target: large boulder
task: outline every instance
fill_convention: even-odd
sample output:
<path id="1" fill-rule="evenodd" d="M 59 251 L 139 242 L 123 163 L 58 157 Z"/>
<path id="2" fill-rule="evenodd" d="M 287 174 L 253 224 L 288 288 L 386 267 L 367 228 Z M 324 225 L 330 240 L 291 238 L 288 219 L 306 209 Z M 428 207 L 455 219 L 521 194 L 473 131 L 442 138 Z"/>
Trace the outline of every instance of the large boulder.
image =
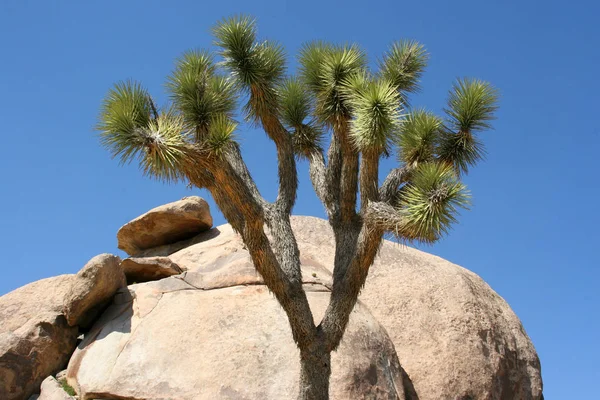
<path id="1" fill-rule="evenodd" d="M 174 243 L 191 238 L 213 227 L 208 203 L 202 198 L 195 196 L 190 196 L 178 201 L 157 207 L 134 219 L 120 228 L 117 234 L 118 248 L 133 256 L 139 255 L 144 250 Z"/>
<path id="2" fill-rule="evenodd" d="M 126 278 L 120 266 L 121 261 L 119 257 L 111 254 L 101 254 L 93 258 L 80 270 L 72 281 L 71 288 L 67 294 L 65 299 L 64 314 L 70 326 L 78 325 L 84 328 L 89 327 L 97 315 L 110 301 L 112 297 L 120 287 L 126 286 Z"/>
<path id="3" fill-rule="evenodd" d="M 64 305 L 64 301 L 71 288 L 76 275 L 70 274 L 65 274 L 36 281 L 23 286 L 0 297 L 0 334 L 17 330 L 32 318 L 40 313 L 47 312 L 62 313 Z"/>
<path id="4" fill-rule="evenodd" d="M 78 390 L 81 400 L 97 398 L 158 399 L 290 399 L 297 390 L 299 375 L 299 356 L 284 312 L 263 284 L 239 238 L 228 226 L 222 226 L 214 240 L 198 243 L 172 255 L 174 261 L 189 270 L 185 273 L 158 281 L 133 285 L 119 292 L 111 306 L 87 335 L 70 360 L 67 372 L 68 382 Z M 383 328 L 360 302 L 353 312 L 344 340 L 332 360 L 331 399 L 404 399 L 401 369 L 392 344 Z M 316 262 L 304 264 L 305 289 L 316 320 L 321 319 L 329 299 L 330 273 Z"/>
<path id="5" fill-rule="evenodd" d="M 193 237 L 176 242 L 158 246 L 139 251 L 135 256 L 136 258 L 159 257 L 168 256 L 195 244 L 206 241 L 215 239 L 219 234 L 218 228 L 213 228 L 202 232 Z"/>
<path id="6" fill-rule="evenodd" d="M 170 276 L 179 274 L 184 271 L 168 257 L 154 256 L 156 257 L 132 257 L 125 259 L 120 263 L 128 282 L 138 282 L 136 283 L 158 280 Z"/>
<path id="7" fill-rule="evenodd" d="M 78 334 L 78 328 L 69 326 L 62 313 L 65 298 L 75 278 L 73 275 L 62 275 L 34 282 L 0 297 L 0 399 L 7 400 L 27 399 L 32 393 L 38 390 L 43 379 L 63 368 L 75 348 Z"/>
<path id="8" fill-rule="evenodd" d="M 63 369 L 67 363 L 76 346 L 79 329 L 89 327 L 95 318 L 108 304 L 117 290 L 126 285 L 125 276 L 120 266 L 120 259 L 115 255 L 103 254 L 93 258 L 75 275 L 63 275 L 34 282 L 0 297 L 0 399 L 25 399 L 39 389 L 43 379 Z"/>
<path id="9" fill-rule="evenodd" d="M 409 247 L 385 241 L 371 270 L 360 298 L 387 330 L 394 344 L 402 366 L 408 375 L 405 380 L 408 399 L 417 399 L 410 392 L 416 393 L 419 400 L 458 399 L 497 400 L 539 400 L 542 395 L 542 386 L 540 361 L 532 343 L 518 318 L 506 302 L 477 275 L 445 260 Z M 318 260 L 326 266 L 334 265 L 334 239 L 327 221 L 312 217 L 294 217 L 292 222 L 302 255 L 306 259 Z"/>

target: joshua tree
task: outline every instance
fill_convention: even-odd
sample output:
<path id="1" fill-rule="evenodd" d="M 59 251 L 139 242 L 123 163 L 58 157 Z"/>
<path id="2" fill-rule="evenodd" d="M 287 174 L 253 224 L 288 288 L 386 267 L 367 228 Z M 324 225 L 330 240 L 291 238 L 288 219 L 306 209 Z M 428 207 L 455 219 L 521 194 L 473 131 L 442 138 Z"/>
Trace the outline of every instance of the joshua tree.
<path id="1" fill-rule="evenodd" d="M 138 82 L 118 82 L 109 92 L 102 106 L 98 127 L 103 145 L 123 162 L 138 160 L 144 174 L 166 181 L 184 181 L 199 188 L 207 188 L 230 225 L 241 235 L 257 270 L 286 313 L 300 355 L 301 373 L 298 399 L 328 399 L 331 354 L 340 343 L 352 311 L 386 232 L 403 241 L 434 242 L 447 232 L 461 208 L 467 208 L 470 196 L 460 179 L 485 153 L 476 133 L 488 129 L 496 109 L 497 93 L 486 81 L 460 78 L 450 90 L 444 118 L 408 106 L 407 95 L 417 91 L 428 57 L 424 47 L 415 41 L 400 41 L 392 45 L 374 69 L 368 66 L 365 54 L 357 45 L 333 45 L 322 41 L 304 45 L 299 54 L 299 70 L 297 76 L 287 76 L 284 49 L 273 41 L 257 41 L 254 19 L 243 16 L 222 20 L 212 29 L 221 60 L 217 63 L 209 51 L 188 51 L 178 61 L 166 84 L 172 104 L 160 110 L 149 94 Z M 315 325 L 302 283 L 299 251 L 289 219 L 297 196 L 297 159 L 308 160 L 311 182 L 326 211 L 335 239 L 336 247 L 330 303 L 321 322 Z M 278 194 L 275 202 L 267 202 L 261 195 L 244 162 L 235 138 L 237 124 L 234 118 L 240 98 L 245 118 L 263 129 L 276 146 L 278 165 Z M 397 154 L 399 165 L 379 184 L 379 159 Z"/>

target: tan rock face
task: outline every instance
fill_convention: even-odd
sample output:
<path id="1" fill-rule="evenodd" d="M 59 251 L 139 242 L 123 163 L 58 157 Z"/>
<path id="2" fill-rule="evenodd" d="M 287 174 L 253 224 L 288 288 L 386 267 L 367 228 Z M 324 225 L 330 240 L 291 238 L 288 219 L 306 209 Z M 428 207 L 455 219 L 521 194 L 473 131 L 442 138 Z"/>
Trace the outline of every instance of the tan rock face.
<path id="1" fill-rule="evenodd" d="M 136 257 L 153 257 L 168 256 L 172 254 L 195 244 L 215 239 L 220 235 L 218 228 L 212 228 L 188 239 L 183 240 L 173 243 L 163 245 L 139 251 L 136 255 Z"/>
<path id="2" fill-rule="evenodd" d="M 411 248 L 386 241 L 372 267 L 365 287 L 360 297 L 386 329 L 393 341 L 402 366 L 411 380 L 419 400 L 458 399 L 497 400 L 517 400 L 541 399 L 542 385 L 539 359 L 533 345 L 519 320 L 507 303 L 474 273 L 440 258 Z M 327 221 L 312 217 L 294 217 L 293 224 L 303 258 L 318 260 L 325 266 L 333 266 L 334 240 Z"/>
<path id="3" fill-rule="evenodd" d="M 70 361 L 67 374 L 69 383 L 78 388 L 83 400 L 110 394 L 110 398 L 147 399 L 291 399 L 297 391 L 299 370 L 298 355 L 285 314 L 255 272 L 248 254 L 228 227 L 220 227 L 221 234 L 212 241 L 199 243 L 173 255 L 173 260 L 189 269 L 183 275 L 158 281 L 134 285 L 114 298 L 114 303 L 87 335 Z M 353 312 L 345 339 L 332 359 L 331 399 L 404 399 L 401 370 L 391 342 L 384 330 L 363 305 L 359 304 Z M 316 321 L 321 318 L 329 300 L 329 273 L 317 263 L 305 265 L 305 287 Z"/>
<path id="4" fill-rule="evenodd" d="M 208 204 L 201 197 L 193 196 L 178 201 L 157 207 L 140 216 L 121 227 L 117 234 L 118 247 L 133 256 L 138 255 L 144 250 L 174 243 L 191 238 L 211 228 L 212 220 Z"/>
<path id="5" fill-rule="evenodd" d="M 125 277 L 120 265 L 120 259 L 114 255 L 104 254 L 93 258 L 75 275 L 66 275 L 45 279 L 32 283 L 0 297 L 0 399 L 25 399 L 35 391 L 39 390 L 42 380 L 64 368 L 75 348 L 79 327 L 86 327 L 111 299 L 118 288 L 125 286 Z"/>
<path id="6" fill-rule="evenodd" d="M 13 331 L 19 328 L 29 320 L 37 315 L 41 312 L 54 312 L 58 314 L 62 312 L 64 304 L 64 300 L 70 289 L 76 275 L 69 274 L 44 279 L 36 281 L 19 288 L 0 297 L 0 334 Z"/>
<path id="7" fill-rule="evenodd" d="M 298 385 L 298 356 L 285 315 L 255 271 L 243 243 L 227 224 L 184 239 L 139 251 L 137 256 L 161 258 L 163 265 L 177 265 L 184 273 L 157 281 L 122 288 L 70 360 L 67 374 L 70 385 L 78 387 L 83 400 L 97 398 L 158 399 L 281 399 L 293 397 Z M 543 398 L 539 358 L 521 323 L 505 301 L 474 273 L 436 257 L 405 246 L 385 242 L 367 280 L 359 305 L 355 309 L 341 347 L 332 357 L 331 399 L 417 399 L 538 400 Z M 96 286 L 93 273 L 88 274 L 86 290 L 78 290 L 75 276 L 63 276 L 37 282 L 0 297 L 0 399 L 26 399 L 47 376 L 58 371 L 64 364 L 75 343 L 78 328 L 70 328 L 61 313 L 67 309 L 75 324 L 93 302 L 85 303 Z M 300 247 L 305 287 L 316 321 L 320 319 L 328 303 L 335 244 L 327 222 L 313 217 L 294 217 L 293 224 Z"/>
<path id="8" fill-rule="evenodd" d="M 53 377 L 49 376 L 42 382 L 41 387 L 41 391 L 38 400 L 74 400 L 74 398 L 66 393 L 58 381 Z"/>
<path id="9" fill-rule="evenodd" d="M 100 310 L 110 301 L 117 290 L 121 287 L 126 286 L 126 281 L 124 273 L 120 266 L 121 259 L 115 255 L 107 254 L 101 254 L 91 259 L 77 274 L 72 282 L 71 289 L 67 294 L 65 299 L 64 314 L 70 326 L 78 325 L 82 327 L 88 327 L 95 318 Z"/>
<path id="10" fill-rule="evenodd" d="M 126 277 L 128 282 L 135 282 L 139 283 L 156 280 L 179 274 L 184 271 L 168 257 L 132 257 L 126 259 L 121 262 L 121 267 Z"/>
<path id="11" fill-rule="evenodd" d="M 71 275 L 63 275 L 57 277 L 45 279 L 32 283 L 0 297 L 0 399 L 7 400 L 27 399 L 32 393 L 38 390 L 43 379 L 64 367 L 75 347 L 79 328 L 69 326 L 65 318 L 61 314 L 65 298 L 75 277 Z"/>

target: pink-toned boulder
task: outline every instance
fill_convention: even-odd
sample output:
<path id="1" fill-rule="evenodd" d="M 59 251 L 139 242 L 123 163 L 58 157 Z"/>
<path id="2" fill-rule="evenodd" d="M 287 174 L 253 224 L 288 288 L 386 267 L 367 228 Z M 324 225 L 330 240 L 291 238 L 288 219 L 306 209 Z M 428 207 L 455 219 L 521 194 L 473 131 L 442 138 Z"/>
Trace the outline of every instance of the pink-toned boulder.
<path id="1" fill-rule="evenodd" d="M 95 319 L 100 311 L 105 307 L 119 288 L 126 286 L 126 279 L 120 264 L 121 261 L 119 257 L 111 254 L 102 254 L 92 258 L 75 276 L 72 282 L 71 287 L 66 296 L 64 302 L 64 314 L 70 326 L 78 325 L 85 328 L 89 327 Z"/>
<path id="2" fill-rule="evenodd" d="M 65 367 L 71 355 L 75 349 L 79 328 L 88 326 L 110 301 L 117 290 L 125 285 L 125 276 L 120 267 L 120 258 L 109 254 L 103 254 L 93 258 L 75 275 L 64 275 L 40 280 L 17 289 L 0 297 L 0 400 L 15 400 L 26 399 L 33 393 L 39 391 L 40 385 L 45 378 L 58 372 Z"/>
<path id="3" fill-rule="evenodd" d="M 197 399 L 239 398 L 283 399 L 296 391 L 299 365 L 286 318 L 280 307 L 266 289 L 253 267 L 241 240 L 227 224 L 206 232 L 211 234 L 200 240 L 196 236 L 177 250 L 165 246 L 159 251 L 186 272 L 158 281 L 134 285 L 120 292 L 113 304 L 86 337 L 70 361 L 67 374 L 69 382 L 79 390 L 82 400 L 100 397 L 157 399 L 166 398 Z M 373 314 L 360 302 L 355 310 L 343 341 L 332 362 L 331 399 L 415 399 L 539 400 L 543 398 L 539 358 L 521 323 L 505 301 L 474 273 L 432 255 L 401 245 L 385 241 L 360 297 Z M 327 222 L 313 217 L 295 217 L 292 224 L 300 246 L 304 285 L 317 322 L 321 317 L 329 299 L 330 273 L 334 255 L 334 239 Z"/>
<path id="4" fill-rule="evenodd" d="M 71 359 L 67 371 L 68 382 L 78 390 L 81 400 L 93 399 L 97 397 L 157 400 L 162 399 L 253 399 L 276 400 L 292 398 L 298 387 L 299 357 L 285 314 L 255 271 L 248 253 L 228 226 L 223 226 L 215 240 L 198 243 L 172 256 L 189 270 L 179 276 L 171 277 L 158 281 L 133 285 L 115 297 L 114 303 L 87 335 Z M 392 344 L 385 331 L 364 306 L 360 303 L 354 311 L 344 340 L 332 359 L 331 399 L 404 399 L 401 369 Z M 316 319 L 321 319 L 329 299 L 330 273 L 317 263 L 306 263 L 304 267 L 305 289 Z"/>
<path id="5" fill-rule="evenodd" d="M 144 250 L 170 244 L 189 239 L 212 227 L 212 220 L 208 203 L 203 199 L 197 196 L 191 196 L 155 208 L 129 222 L 120 228 L 117 234 L 118 248 L 133 256 L 139 255 Z"/>
<path id="6" fill-rule="evenodd" d="M 138 283 L 157 280 L 182 273 L 183 271 L 180 267 L 169 258 L 156 256 L 157 257 L 132 257 L 125 259 L 120 263 L 128 282 L 134 283 Z"/>
<path id="7" fill-rule="evenodd" d="M 37 400 L 75 400 L 74 397 L 70 396 L 63 388 L 59 382 L 53 376 L 49 376 L 42 382 L 40 390 L 41 390 L 39 397 L 37 397 Z"/>
<path id="8" fill-rule="evenodd" d="M 431 400 L 447 399 L 506 400 L 539 400 L 542 396 L 542 383 L 540 362 L 534 347 L 518 318 L 507 303 L 476 274 L 436 256 L 406 246 L 385 241 L 373 266 L 360 297 L 386 329 L 392 340 L 403 368 L 407 374 L 405 382 L 408 399 Z M 327 267 L 333 265 L 334 251 L 334 239 L 328 222 L 314 217 L 294 217 L 292 222 L 302 256 L 308 259 L 317 260 Z"/>
<path id="9" fill-rule="evenodd" d="M 74 275 L 63 275 L 31 283 L 0 297 L 0 400 L 24 400 L 39 389 L 41 383 L 47 376 L 55 373 L 64 368 L 76 345 L 78 328 L 69 326 L 62 312 L 64 301 L 74 279 Z"/>

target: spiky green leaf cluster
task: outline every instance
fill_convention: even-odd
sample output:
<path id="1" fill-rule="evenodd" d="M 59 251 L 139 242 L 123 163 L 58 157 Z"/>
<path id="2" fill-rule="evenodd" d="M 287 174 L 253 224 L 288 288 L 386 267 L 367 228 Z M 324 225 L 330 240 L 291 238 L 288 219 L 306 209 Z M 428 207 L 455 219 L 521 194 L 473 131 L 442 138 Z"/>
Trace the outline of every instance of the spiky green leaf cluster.
<path id="1" fill-rule="evenodd" d="M 467 173 L 469 167 L 475 164 L 485 156 L 485 150 L 483 144 L 475 135 L 476 132 L 492 128 L 491 122 L 495 117 L 495 111 L 497 110 L 498 96 L 497 90 L 488 83 L 477 79 L 459 79 L 453 86 L 449 93 L 448 106 L 445 110 L 447 117 L 447 126 L 440 140 L 438 152 L 440 160 L 454 166 L 457 173 Z"/>
<path id="2" fill-rule="evenodd" d="M 286 71 L 285 62 L 285 54 L 281 45 L 271 41 L 257 42 L 256 35 L 256 25 L 254 19 L 246 16 L 237 16 L 223 20 L 214 27 L 213 32 L 216 39 L 215 44 L 221 48 L 220 54 L 223 58 L 222 64 L 229 72 L 242 89 L 250 93 L 250 99 L 245 109 L 248 117 L 255 120 L 272 112 L 276 113 L 279 105 L 277 100 L 276 87 L 283 79 Z"/>
<path id="3" fill-rule="evenodd" d="M 449 165 L 453 166 L 457 174 L 468 172 L 469 167 L 473 166 L 485 156 L 485 149 L 481 140 L 469 132 L 454 132 L 447 130 L 443 132 L 438 149 L 439 159 Z"/>
<path id="4" fill-rule="evenodd" d="M 156 119 L 150 121 L 147 128 L 141 132 L 147 138 L 144 150 L 141 159 L 141 167 L 145 175 L 151 176 L 164 181 L 177 181 L 183 178 L 183 163 L 186 156 L 185 147 L 186 143 L 185 124 L 183 117 L 172 110 L 168 110 L 160 113 Z"/>
<path id="5" fill-rule="evenodd" d="M 234 132 L 237 127 L 237 123 L 223 114 L 214 117 L 211 122 L 208 134 L 203 144 L 204 147 L 210 156 L 214 156 L 221 157 L 230 145 L 234 142 L 235 138 Z"/>
<path id="6" fill-rule="evenodd" d="M 388 52 L 380 63 L 380 72 L 382 77 L 389 80 L 402 92 L 415 92 L 419 90 L 419 81 L 426 66 L 429 56 L 423 45 L 415 41 L 409 40 L 402 40 L 393 44 Z"/>
<path id="7" fill-rule="evenodd" d="M 392 135 L 396 134 L 401 122 L 401 104 L 398 91 L 394 85 L 389 80 L 370 80 L 360 77 L 364 74 L 359 74 L 347 85 L 350 89 L 348 94 L 354 117 L 351 123 L 350 136 L 358 150 L 363 151 L 374 150 L 380 152 L 387 150 Z"/>
<path id="8" fill-rule="evenodd" d="M 323 151 L 323 131 L 319 125 L 315 124 L 303 124 L 295 128 L 293 132 L 293 141 L 295 154 L 299 157 L 307 158 L 312 154 Z"/>
<path id="9" fill-rule="evenodd" d="M 320 122 L 332 125 L 341 119 L 348 119 L 351 115 L 351 106 L 345 94 L 345 85 L 351 77 L 363 71 L 366 67 L 366 54 L 355 45 L 347 46 L 335 46 L 321 42 L 313 42 L 304 46 L 300 52 L 300 76 L 310 89 L 315 101 L 315 115 Z"/>
<path id="10" fill-rule="evenodd" d="M 415 165 L 426 162 L 433 161 L 439 141 L 443 124 L 441 119 L 430 112 L 421 109 L 417 109 L 408 114 L 401 126 L 401 130 L 398 139 L 399 148 L 398 155 L 401 161 L 408 165 Z"/>
<path id="11" fill-rule="evenodd" d="M 139 140 L 138 130 L 147 126 L 152 117 L 153 110 L 152 101 L 149 94 L 139 83 L 132 81 L 118 82 L 109 91 L 102 104 L 97 128 L 100 132 L 100 139 L 103 146 L 111 150 L 113 157 L 120 157 L 121 162 L 129 162 L 135 149 L 129 146 L 129 142 L 135 142 Z"/>
<path id="12" fill-rule="evenodd" d="M 279 89 L 280 111 L 282 122 L 289 127 L 292 128 L 300 127 L 310 116 L 311 106 L 311 100 L 304 84 L 298 79 L 294 77 L 290 77 L 283 82 Z"/>
<path id="13" fill-rule="evenodd" d="M 223 64 L 236 78 L 239 82 L 247 88 L 254 85 L 267 85 L 279 82 L 283 78 L 285 71 L 285 56 L 281 46 L 272 42 L 267 41 L 257 44 L 255 20 L 247 16 L 235 16 L 221 21 L 214 27 L 213 32 L 216 39 L 216 45 L 222 49 L 220 53 L 223 58 Z"/>
<path id="14" fill-rule="evenodd" d="M 249 98 L 245 108 L 248 116 L 261 124 L 267 133 L 275 139 L 292 132 L 294 152 L 299 157 L 322 156 L 323 130 L 330 128 L 349 135 L 355 150 L 369 156 L 388 153 L 391 139 L 395 137 L 400 161 L 407 166 L 398 190 L 388 197 L 387 209 L 394 209 L 397 213 L 383 212 L 377 218 L 390 217 L 385 227 L 394 226 L 396 234 L 405 239 L 432 242 L 447 232 L 461 208 L 468 207 L 469 194 L 457 177 L 484 156 L 484 148 L 476 133 L 490 128 L 497 106 L 498 94 L 492 86 L 481 80 L 459 79 L 450 91 L 445 121 L 427 111 L 416 109 L 406 116 L 402 115 L 407 93 L 417 91 L 428 57 L 422 45 L 411 40 L 395 43 L 379 64 L 379 73 L 368 70 L 365 53 L 355 45 L 336 46 L 322 42 L 313 42 L 300 49 L 300 77 L 285 79 L 285 57 L 282 47 L 271 41 L 257 42 L 255 20 L 239 15 L 222 21 L 213 29 L 217 44 L 221 49 L 222 63 L 216 64 L 207 51 L 189 51 L 177 60 L 175 68 L 167 83 L 174 108 L 159 112 L 147 91 L 136 82 L 120 83 L 110 90 L 103 104 L 98 126 L 102 144 L 124 163 L 137 159 L 144 174 L 168 181 L 177 180 L 194 165 L 228 159 L 226 153 L 234 143 L 237 123 L 233 120 L 238 92 L 243 91 Z M 228 77 L 218 73 L 219 64 L 228 71 Z"/>
<path id="15" fill-rule="evenodd" d="M 494 113 L 497 108 L 498 93 L 489 83 L 477 80 L 462 79 L 457 81 L 450 92 L 448 106 L 445 110 L 447 117 L 446 122 L 427 111 L 421 110 L 412 111 L 407 117 L 403 124 L 398 140 L 398 152 L 399 158 L 404 164 L 414 166 L 420 163 L 437 160 L 453 167 L 457 174 L 467 173 L 468 169 L 484 157 L 485 151 L 483 144 L 480 139 L 476 136 L 476 132 L 491 128 L 490 121 L 494 119 Z"/>
<path id="16" fill-rule="evenodd" d="M 303 157 L 307 157 L 315 151 L 322 151 L 323 130 L 311 117 L 311 99 L 304 82 L 294 77 L 290 77 L 283 82 L 279 89 L 280 113 L 282 121 L 293 134 L 294 147 L 296 155 Z"/>
<path id="17" fill-rule="evenodd" d="M 498 95 L 497 90 L 488 83 L 477 79 L 459 79 L 453 86 L 449 93 L 448 104 L 448 108 L 444 109 L 448 117 L 448 123 L 450 128 L 458 132 L 475 132 L 492 128 L 490 122 L 495 118 L 494 114 L 497 109 Z"/>
<path id="18" fill-rule="evenodd" d="M 426 163 L 420 165 L 414 173 L 410 182 L 401 193 L 399 200 L 400 207 L 399 211 L 403 222 L 398 233 L 405 239 L 422 241 L 430 243 L 435 241 L 448 232 L 451 225 L 456 222 L 459 209 L 468 209 L 470 196 L 465 186 L 459 180 L 451 167 L 441 163 Z"/>
<path id="19" fill-rule="evenodd" d="M 284 79 L 286 71 L 286 56 L 284 48 L 280 43 L 271 40 L 267 40 L 256 45 L 255 52 L 260 73 L 259 76 L 261 79 L 258 84 L 262 83 L 262 86 L 271 88 L 275 86 Z"/>
<path id="20" fill-rule="evenodd" d="M 210 122 L 217 116 L 223 114 L 232 118 L 236 105 L 236 92 L 233 81 L 217 74 L 212 56 L 206 51 L 189 51 L 177 60 L 175 69 L 172 74 L 168 77 L 167 84 L 174 106 L 183 116 L 187 125 L 196 133 L 196 140 L 200 141 L 208 131 Z"/>
<path id="21" fill-rule="evenodd" d="M 321 41 L 313 41 L 303 45 L 299 52 L 300 74 L 304 82 L 308 85 L 312 92 L 316 93 L 321 90 L 323 85 L 322 81 L 323 73 L 323 60 L 333 51 L 334 47 L 332 44 Z"/>
<path id="22" fill-rule="evenodd" d="M 97 129 L 100 131 L 101 144 L 111 152 L 113 157 L 119 157 L 122 163 L 128 163 L 138 158 L 140 167 L 145 174 L 166 181 L 178 180 L 181 176 L 181 163 L 185 155 L 185 124 L 182 117 L 170 110 L 158 114 L 148 93 L 140 84 L 133 82 L 123 82 L 117 84 L 110 90 L 103 103 Z"/>

